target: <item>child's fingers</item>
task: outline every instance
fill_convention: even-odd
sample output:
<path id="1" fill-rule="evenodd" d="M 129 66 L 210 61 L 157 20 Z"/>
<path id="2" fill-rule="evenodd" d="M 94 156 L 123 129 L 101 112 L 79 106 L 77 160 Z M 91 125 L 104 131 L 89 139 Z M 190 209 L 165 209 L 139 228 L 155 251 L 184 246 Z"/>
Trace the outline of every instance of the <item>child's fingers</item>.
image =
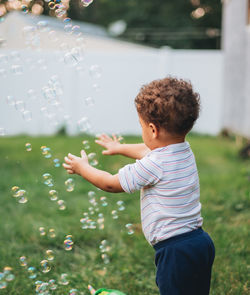
<path id="1" fill-rule="evenodd" d="M 119 141 L 117 138 L 116 134 L 112 134 L 113 140 L 115 141 Z"/>
<path id="2" fill-rule="evenodd" d="M 108 141 L 113 140 L 106 134 L 102 134 L 100 138 L 105 142 L 110 142 Z"/>
<path id="3" fill-rule="evenodd" d="M 87 157 L 87 155 L 85 151 L 83 150 L 81 150 L 81 157 Z"/>
<path id="4" fill-rule="evenodd" d="M 95 140 L 95 142 L 103 147 L 105 147 L 106 149 L 106 144 L 101 140 Z"/>
<path id="5" fill-rule="evenodd" d="M 63 166 L 66 170 L 71 169 L 71 165 L 66 165 L 68 164 L 63 163 Z"/>
<path id="6" fill-rule="evenodd" d="M 68 174 L 74 174 L 74 171 L 69 169 L 67 169 Z"/>
<path id="7" fill-rule="evenodd" d="M 64 157 L 64 159 L 67 164 L 71 164 L 71 160 L 67 157 Z"/>
<path id="8" fill-rule="evenodd" d="M 72 160 L 77 157 L 73 155 L 69 153 L 68 152 L 68 157 L 71 161 Z"/>

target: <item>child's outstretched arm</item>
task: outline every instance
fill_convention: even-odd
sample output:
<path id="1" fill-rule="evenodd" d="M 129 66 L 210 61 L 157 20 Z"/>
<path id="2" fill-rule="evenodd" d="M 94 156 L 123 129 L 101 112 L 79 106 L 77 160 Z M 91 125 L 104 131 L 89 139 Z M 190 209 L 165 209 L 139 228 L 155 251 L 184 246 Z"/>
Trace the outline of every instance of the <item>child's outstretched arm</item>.
<path id="1" fill-rule="evenodd" d="M 136 159 L 140 159 L 144 157 L 150 150 L 144 143 L 136 144 L 121 144 L 115 135 L 111 137 L 105 134 L 103 134 L 99 136 L 99 137 L 95 142 L 100 145 L 107 149 L 102 152 L 105 155 L 113 155 L 118 154 L 126 156 L 130 158 Z"/>
<path id="2" fill-rule="evenodd" d="M 104 171 L 95 168 L 90 165 L 89 166 L 88 159 L 86 153 L 82 149 L 81 153 L 81 157 L 78 157 L 68 153 L 68 157 L 65 157 L 65 163 L 63 163 L 63 167 L 66 169 L 69 174 L 77 174 L 81 176 L 88 181 L 97 187 L 105 191 L 110 192 L 116 193 L 120 192 L 124 192 L 124 191 L 121 186 L 119 181 L 118 174 L 114 175 Z"/>

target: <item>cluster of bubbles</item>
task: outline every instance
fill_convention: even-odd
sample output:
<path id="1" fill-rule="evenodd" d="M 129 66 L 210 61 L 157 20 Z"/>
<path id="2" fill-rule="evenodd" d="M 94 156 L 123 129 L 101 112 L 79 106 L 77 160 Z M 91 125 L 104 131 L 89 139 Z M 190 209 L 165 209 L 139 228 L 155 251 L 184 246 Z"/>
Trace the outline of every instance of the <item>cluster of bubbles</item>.
<path id="1" fill-rule="evenodd" d="M 46 233 L 49 238 L 55 238 L 56 236 L 55 230 L 52 228 L 49 229 L 47 234 L 46 232 L 45 228 L 43 227 L 39 227 L 39 230 L 40 236 L 44 236 L 46 235 Z"/>
<path id="2" fill-rule="evenodd" d="M 0 272 L 0 290 L 6 288 L 9 282 L 13 281 L 15 279 L 15 275 L 12 272 L 12 268 L 8 266 L 4 267 L 4 268 L 2 272 Z"/>
<path id="3" fill-rule="evenodd" d="M 44 157 L 44 158 L 48 159 L 52 158 L 52 153 L 50 148 L 46 146 L 41 146 L 41 152 Z M 53 161 L 54 168 L 55 167 L 57 168 L 61 166 L 60 161 L 58 158 L 54 158 Z M 27 148 L 27 145 L 31 145 L 30 146 L 32 145 L 28 143 L 26 145 L 26 149 L 28 152 Z"/>
<path id="4" fill-rule="evenodd" d="M 28 199 L 27 197 L 27 193 L 26 190 L 22 189 L 21 190 L 18 186 L 14 186 L 11 188 L 12 196 L 15 198 L 17 198 L 18 202 L 22 204 L 23 204 L 27 203 Z"/>
<path id="5" fill-rule="evenodd" d="M 110 263 L 110 259 L 108 253 L 109 251 L 110 253 L 111 247 L 108 241 L 106 240 L 102 240 L 99 246 L 100 251 L 101 253 L 101 257 L 103 261 L 104 264 L 108 264 Z"/>
<path id="6" fill-rule="evenodd" d="M 71 251 L 73 248 L 73 244 L 74 244 L 72 235 L 68 235 L 65 237 L 64 244 L 64 249 L 67 251 Z"/>

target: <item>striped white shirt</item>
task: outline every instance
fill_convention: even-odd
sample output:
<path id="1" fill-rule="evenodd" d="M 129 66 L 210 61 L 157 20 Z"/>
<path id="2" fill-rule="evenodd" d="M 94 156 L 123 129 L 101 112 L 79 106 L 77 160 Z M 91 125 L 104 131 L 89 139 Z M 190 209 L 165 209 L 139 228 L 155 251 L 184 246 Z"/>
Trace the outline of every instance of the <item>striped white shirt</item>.
<path id="1" fill-rule="evenodd" d="M 149 243 L 153 245 L 161 241 L 180 234 L 188 232 L 201 227 L 202 223 L 200 198 L 199 179 L 195 159 L 192 151 L 188 142 L 174 144 L 152 150 L 143 158 L 132 164 L 127 165 L 120 169 L 118 174 L 120 183 L 125 192 L 131 193 L 137 190 L 141 190 L 141 214 L 142 228 L 145 236 Z"/>

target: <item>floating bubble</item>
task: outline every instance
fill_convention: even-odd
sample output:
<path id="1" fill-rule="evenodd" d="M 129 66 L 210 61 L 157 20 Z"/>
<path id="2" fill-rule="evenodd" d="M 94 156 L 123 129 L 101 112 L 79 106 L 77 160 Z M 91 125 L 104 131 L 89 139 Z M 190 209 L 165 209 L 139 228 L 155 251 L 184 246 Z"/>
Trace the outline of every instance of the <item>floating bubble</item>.
<path id="1" fill-rule="evenodd" d="M 99 229 L 102 230 L 104 229 L 104 217 L 102 213 L 100 213 L 99 212 L 97 221 Z"/>
<path id="2" fill-rule="evenodd" d="M 83 147 L 85 150 L 90 148 L 89 141 L 88 140 L 84 140 L 83 142 L 82 140 Z"/>
<path id="3" fill-rule="evenodd" d="M 67 235 L 65 240 L 64 241 L 64 247 L 66 251 L 71 251 L 73 247 L 74 241 L 73 243 L 72 236 L 73 235 Z"/>
<path id="4" fill-rule="evenodd" d="M 45 236 L 46 235 L 45 228 L 43 227 L 39 227 L 39 231 L 41 236 Z"/>
<path id="5" fill-rule="evenodd" d="M 96 153 L 92 153 L 88 154 L 88 157 L 89 163 L 91 166 L 95 166 L 98 165 L 98 162 L 96 158 Z"/>
<path id="6" fill-rule="evenodd" d="M 27 152 L 28 150 L 28 152 L 32 150 L 32 147 L 30 143 L 26 143 L 25 145 L 26 149 Z"/>
<path id="7" fill-rule="evenodd" d="M 108 204 L 106 200 L 107 198 L 105 196 L 101 196 L 103 197 L 100 197 L 101 205 L 104 207 L 106 207 Z"/>
<path id="8" fill-rule="evenodd" d="M 50 229 L 49 230 L 48 236 L 51 238 L 55 238 L 56 237 L 55 230 L 52 228 Z"/>
<path id="9" fill-rule="evenodd" d="M 101 77 L 102 71 L 100 66 L 98 65 L 92 65 L 89 70 L 91 77 L 95 79 L 99 79 Z"/>
<path id="10" fill-rule="evenodd" d="M 48 273 L 51 269 L 50 265 L 49 264 L 48 260 L 42 260 L 40 263 L 41 267 L 41 271 L 44 273 Z"/>
<path id="11" fill-rule="evenodd" d="M 124 202 L 120 200 L 118 201 L 117 202 L 119 212 L 120 211 L 124 211 L 125 209 Z"/>
<path id="12" fill-rule="evenodd" d="M 55 5 L 57 5 L 52 1 L 48 3 L 48 5 L 49 9 L 54 10 L 55 9 Z"/>
<path id="13" fill-rule="evenodd" d="M 16 102 L 14 96 L 8 95 L 10 96 L 7 96 L 6 100 L 8 105 L 10 106 L 14 106 Z"/>
<path id="14" fill-rule="evenodd" d="M 103 259 L 104 264 L 106 264 L 110 263 L 110 261 L 109 257 L 106 253 L 102 253 L 104 254 L 101 254 L 101 258 Z"/>
<path id="15" fill-rule="evenodd" d="M 21 256 L 19 259 L 20 265 L 23 267 L 27 267 L 27 260 L 25 256 Z"/>
<path id="16" fill-rule="evenodd" d="M 28 97 L 31 99 L 36 99 L 37 98 L 37 94 L 36 94 L 35 90 L 31 89 L 30 88 L 27 92 Z"/>
<path id="17" fill-rule="evenodd" d="M 51 150 L 49 147 L 43 146 L 42 148 L 41 146 L 43 156 L 48 159 L 49 158 L 51 158 L 52 157 Z"/>
<path id="18" fill-rule="evenodd" d="M 53 180 L 51 174 L 47 173 L 45 173 L 44 172 L 43 177 L 44 184 L 50 187 L 53 186 Z"/>
<path id="19" fill-rule="evenodd" d="M 95 102 L 93 98 L 90 96 L 88 98 L 87 96 L 84 100 L 86 105 L 89 106 L 94 106 Z"/>
<path id="20" fill-rule="evenodd" d="M 76 295 L 80 294 L 78 290 L 76 289 L 72 289 L 69 291 L 69 295 Z"/>
<path id="21" fill-rule="evenodd" d="M 50 198 L 52 201 L 56 201 L 58 198 L 58 192 L 55 190 L 50 190 L 49 192 Z"/>
<path id="22" fill-rule="evenodd" d="M 54 259 L 54 252 L 51 250 L 46 250 L 46 259 L 49 261 L 53 261 Z"/>
<path id="23" fill-rule="evenodd" d="M 58 200 L 57 202 L 59 206 L 59 210 L 65 210 L 66 208 L 65 201 L 63 200 Z"/>
<path id="24" fill-rule="evenodd" d="M 134 234 L 133 225 L 129 223 L 125 225 L 125 226 L 127 230 L 128 235 L 130 235 Z"/>
<path id="25" fill-rule="evenodd" d="M 32 112 L 28 110 L 24 110 L 22 113 L 22 116 L 25 121 L 28 122 L 32 120 Z"/>
<path id="26" fill-rule="evenodd" d="M 91 126 L 89 121 L 87 117 L 85 117 L 81 118 L 78 122 L 78 127 L 81 132 L 86 132 L 90 130 Z"/>
<path id="27" fill-rule="evenodd" d="M 52 30 L 52 32 L 51 30 L 48 34 L 49 39 L 54 42 L 57 42 L 59 40 L 57 36 L 57 32 Z"/>
<path id="28" fill-rule="evenodd" d="M 28 7 L 26 5 L 22 5 L 21 8 L 22 12 L 25 14 L 27 14 L 29 11 Z"/>
<path id="29" fill-rule="evenodd" d="M 41 32 L 48 32 L 49 30 L 48 26 L 48 22 L 46 21 L 39 21 L 37 24 L 38 30 Z"/>
<path id="30" fill-rule="evenodd" d="M 0 290 L 3 289 L 5 289 L 7 286 L 7 282 L 5 281 L 0 280 Z"/>
<path id="31" fill-rule="evenodd" d="M 60 160 L 56 158 L 57 159 L 53 159 L 54 165 L 54 167 L 60 167 Z"/>
<path id="32" fill-rule="evenodd" d="M 96 195 L 97 194 L 93 191 L 89 191 L 88 194 L 89 201 L 90 200 L 95 199 Z"/>
<path id="33" fill-rule="evenodd" d="M 38 281 L 34 284 L 36 284 L 36 293 L 43 295 L 48 295 L 50 294 L 48 290 L 49 284 L 46 282 Z"/>
<path id="34" fill-rule="evenodd" d="M 19 197 L 18 192 L 20 188 L 17 186 L 13 186 L 11 189 L 13 197 L 18 197 L 18 195 Z"/>
<path id="35" fill-rule="evenodd" d="M 0 128 L 0 136 L 5 136 L 6 134 L 5 128 L 1 127 Z"/>
<path id="36" fill-rule="evenodd" d="M 112 218 L 114 219 L 118 219 L 118 215 L 116 210 L 112 210 L 111 215 L 112 213 Z"/>
<path id="37" fill-rule="evenodd" d="M 59 284 L 64 285 L 68 285 L 69 284 L 68 275 L 65 273 L 64 273 L 60 275 Z"/>
<path id="38" fill-rule="evenodd" d="M 81 2 L 84 7 L 88 7 L 93 1 L 94 0 L 81 0 Z"/>
<path id="39" fill-rule="evenodd" d="M 15 106 L 16 110 L 22 112 L 26 111 L 25 110 L 25 103 L 23 101 L 19 100 L 20 101 L 16 101 Z"/>
<path id="40" fill-rule="evenodd" d="M 81 33 L 82 34 L 80 30 L 80 26 L 78 25 L 74 25 L 72 28 L 72 34 L 79 37 L 80 35 L 81 37 Z"/>
<path id="41" fill-rule="evenodd" d="M 48 282 L 49 289 L 52 290 L 56 290 L 57 289 L 57 285 L 55 280 L 54 279 L 50 279 Z"/>
<path id="42" fill-rule="evenodd" d="M 84 217 L 86 218 L 81 218 L 80 221 L 82 224 L 82 229 L 87 229 L 88 227 L 88 217 Z"/>
<path id="43" fill-rule="evenodd" d="M 23 74 L 23 67 L 20 65 L 12 65 L 11 68 L 11 72 L 15 75 L 19 75 Z"/>
<path id="44" fill-rule="evenodd" d="M 101 252 L 102 253 L 108 252 L 112 249 L 111 248 L 107 240 L 102 240 L 100 244 L 99 248 Z"/>
<path id="45" fill-rule="evenodd" d="M 75 66 L 77 65 L 79 61 L 74 53 L 75 52 L 69 52 L 65 53 L 64 57 L 64 61 L 67 66 Z"/>
<path id="46" fill-rule="evenodd" d="M 74 180 L 71 178 L 70 178 L 66 180 L 65 183 L 66 189 L 68 192 L 72 192 L 74 190 L 75 184 Z"/>
<path id="47" fill-rule="evenodd" d="M 30 278 L 31 279 L 35 279 L 37 276 L 36 268 L 31 266 L 31 268 L 30 266 L 27 270 L 29 279 Z"/>
<path id="48" fill-rule="evenodd" d="M 4 274 L 4 279 L 8 282 L 13 281 L 15 278 L 14 274 L 10 273 L 12 272 L 12 268 L 8 266 L 6 266 L 5 268 L 4 266 L 3 276 Z"/>
<path id="49" fill-rule="evenodd" d="M 87 208 L 89 209 L 89 211 L 90 215 L 94 215 L 94 208 L 92 207 Z"/>
<path id="50" fill-rule="evenodd" d="M 27 198 L 27 192 L 24 190 L 20 189 L 20 191 L 19 189 L 17 193 L 18 195 L 18 199 L 19 197 L 18 202 L 22 204 L 23 204 L 27 203 L 28 199 Z"/>
<path id="51" fill-rule="evenodd" d="M 100 85 L 96 83 L 95 82 L 92 86 L 93 90 L 97 92 L 101 91 L 100 90 Z"/>
<path id="52" fill-rule="evenodd" d="M 69 21 L 68 23 L 66 23 L 64 27 L 64 31 L 68 34 L 71 34 L 72 30 L 72 25 Z"/>

